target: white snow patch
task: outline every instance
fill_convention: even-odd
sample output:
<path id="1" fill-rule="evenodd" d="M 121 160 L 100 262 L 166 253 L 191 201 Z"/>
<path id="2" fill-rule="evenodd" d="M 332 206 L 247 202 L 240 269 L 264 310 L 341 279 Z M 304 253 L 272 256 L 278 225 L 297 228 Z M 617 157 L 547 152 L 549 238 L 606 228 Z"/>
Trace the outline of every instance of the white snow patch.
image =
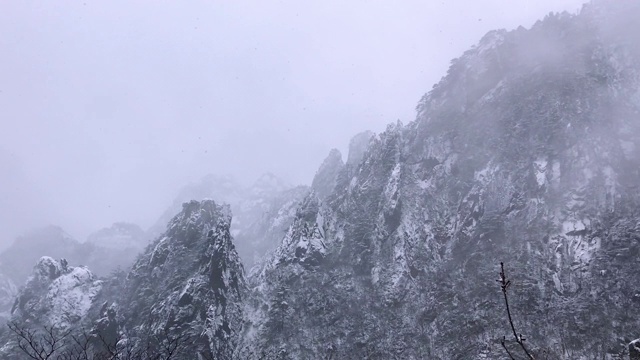
<path id="1" fill-rule="evenodd" d="M 543 186 L 546 182 L 546 178 L 547 164 L 548 164 L 547 160 L 542 159 L 544 160 L 540 160 L 534 161 L 534 164 L 536 180 L 539 186 Z"/>
<path id="2" fill-rule="evenodd" d="M 583 264 L 586 264 L 590 262 L 596 252 L 600 249 L 601 245 L 601 240 L 598 236 L 588 241 L 581 236 L 579 237 L 574 237 L 569 244 L 569 248 L 571 252 L 574 259 Z"/>
<path id="3" fill-rule="evenodd" d="M 580 220 L 570 220 L 563 222 L 562 226 L 562 230 L 564 234 L 575 231 L 582 231 L 587 229 L 590 224 L 590 220 L 588 219 L 584 219 Z"/>
<path id="4" fill-rule="evenodd" d="M 71 323 L 84 317 L 87 313 L 92 304 L 93 300 L 102 286 L 102 282 L 95 279 L 94 275 L 86 267 L 80 266 L 73 268 L 70 272 L 59 277 L 52 282 L 45 299 L 50 304 L 50 310 L 49 319 L 50 323 L 62 327 L 68 327 Z"/>
<path id="5" fill-rule="evenodd" d="M 417 184 L 418 187 L 423 190 L 427 190 L 433 188 L 433 183 L 432 178 L 428 178 L 430 179 L 422 180 L 418 181 Z"/>
<path id="6" fill-rule="evenodd" d="M 400 179 L 401 166 L 398 162 L 395 166 L 389 177 L 389 179 L 384 191 L 385 197 L 387 199 L 389 208 L 395 208 L 397 201 L 397 196 L 395 200 L 394 197 L 398 191 L 398 187 Z"/>
<path id="7" fill-rule="evenodd" d="M 349 186 L 349 190 L 353 190 L 354 189 L 356 185 L 358 180 L 356 176 L 353 176 L 351 180 Z"/>
<path id="8" fill-rule="evenodd" d="M 492 167 L 488 164 L 486 167 L 481 170 L 474 173 L 474 179 L 482 183 L 485 183 L 485 179 L 487 179 L 489 175 L 492 171 Z"/>

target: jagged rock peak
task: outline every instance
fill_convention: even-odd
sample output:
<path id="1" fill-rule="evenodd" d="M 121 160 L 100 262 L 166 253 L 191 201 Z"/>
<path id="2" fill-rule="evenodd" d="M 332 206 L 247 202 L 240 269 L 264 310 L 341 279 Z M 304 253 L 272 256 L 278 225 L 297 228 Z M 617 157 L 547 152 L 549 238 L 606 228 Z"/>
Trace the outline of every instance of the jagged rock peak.
<path id="1" fill-rule="evenodd" d="M 193 341 L 192 354 L 199 354 L 205 358 L 230 359 L 241 324 L 241 301 L 245 287 L 244 270 L 233 243 L 230 232 L 231 212 L 229 205 L 218 205 L 212 200 L 194 201 L 184 202 L 181 212 L 172 219 L 165 233 L 137 260 L 127 278 L 125 297 L 121 302 L 128 305 L 121 310 L 127 326 L 141 332 L 161 333 L 168 329 L 171 333 L 187 336 Z"/>
<path id="2" fill-rule="evenodd" d="M 228 226 L 231 222 L 231 211 L 230 206 L 226 204 L 220 205 L 216 204 L 214 200 L 208 199 L 201 200 L 203 201 L 192 200 L 182 204 L 182 211 L 173 218 L 169 224 L 168 228 L 167 235 L 173 234 L 176 228 L 185 228 L 185 226 L 195 226 L 201 229 L 204 228 L 211 228 L 217 223 L 221 221 Z"/>
<path id="3" fill-rule="evenodd" d="M 405 127 L 396 123 L 372 141 L 356 171 L 346 170 L 332 199 L 317 210 L 313 200 L 301 206 L 282 246 L 277 249 L 270 266 L 256 276 L 262 280 L 254 289 L 261 301 L 253 309 L 256 320 L 243 348 L 245 358 L 277 358 L 281 353 L 290 358 L 360 358 L 365 351 L 380 358 L 428 359 L 473 358 L 496 359 L 506 355 L 498 344 L 509 328 L 495 322 L 495 313 L 502 313 L 499 288 L 491 285 L 499 262 L 507 263 L 517 288 L 509 301 L 519 310 L 519 321 L 529 334 L 530 343 L 550 351 L 550 358 L 592 357 L 601 359 L 626 348 L 624 337 L 637 337 L 638 319 L 625 315 L 640 312 L 640 303 L 626 280 L 638 274 L 638 232 L 640 141 L 638 66 L 636 21 L 621 23 L 614 19 L 608 25 L 627 27 L 610 33 L 623 37 L 616 41 L 589 17 L 552 14 L 530 30 L 492 31 L 475 47 L 453 61 L 447 76 L 419 103 L 417 120 Z M 639 11 L 620 17 L 640 19 Z M 540 321 L 540 313 L 555 322 Z"/>
<path id="4" fill-rule="evenodd" d="M 35 279 L 41 281 L 54 280 L 60 276 L 68 271 L 68 261 L 65 259 L 56 260 L 48 256 L 42 256 L 35 265 L 30 280 Z"/>
<path id="5" fill-rule="evenodd" d="M 334 188 L 335 187 L 337 178 L 344 165 L 340 151 L 336 149 L 332 149 L 327 157 L 323 162 L 316 173 L 312 182 L 312 189 L 315 191 L 319 198 L 323 199 L 330 195 Z"/>
<path id="6" fill-rule="evenodd" d="M 102 282 L 87 268 L 83 266 L 72 267 L 65 259 L 56 260 L 47 256 L 42 256 L 34 266 L 32 274 L 17 296 L 11 312 L 13 321 L 28 321 L 43 325 L 54 325 L 59 328 L 65 328 L 76 324 L 84 318 L 92 305 L 94 299 L 102 287 Z"/>
<path id="7" fill-rule="evenodd" d="M 367 130 L 356 135 L 351 138 L 349 145 L 349 151 L 347 161 L 346 163 L 350 165 L 357 165 L 362 159 L 369 145 L 372 138 L 375 134 L 371 131 Z"/>

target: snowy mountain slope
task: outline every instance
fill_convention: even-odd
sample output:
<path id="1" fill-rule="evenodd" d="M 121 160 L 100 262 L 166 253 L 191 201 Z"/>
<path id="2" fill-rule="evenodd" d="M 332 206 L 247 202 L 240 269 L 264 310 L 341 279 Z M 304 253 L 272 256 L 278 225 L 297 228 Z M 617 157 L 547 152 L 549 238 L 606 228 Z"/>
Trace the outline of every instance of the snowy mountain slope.
<path id="1" fill-rule="evenodd" d="M 58 261 L 42 256 L 13 304 L 11 320 L 23 328 L 39 331 L 44 326 L 56 326 L 56 331 L 72 329 L 77 336 L 89 336 L 91 352 L 103 352 L 105 342 L 116 349 L 144 350 L 148 340 L 152 341 L 150 350 L 152 354 L 162 354 L 163 346 L 179 338 L 178 359 L 193 359 L 195 355 L 208 359 L 231 359 L 242 323 L 242 303 L 246 290 L 243 267 L 233 244 L 230 232 L 231 214 L 228 205 L 218 205 L 210 199 L 200 202 L 192 201 L 184 204 L 182 211 L 171 220 L 165 233 L 142 253 L 128 272 L 117 272 L 99 281 L 86 267 L 70 267 L 65 259 Z M 17 359 L 21 356 L 11 332 L 0 332 L 0 355 Z M 75 343 L 65 342 L 67 347 L 72 347 Z M 63 347 L 56 354 L 68 350 Z"/>
<path id="2" fill-rule="evenodd" d="M 499 341 L 510 332 L 496 276 L 502 260 L 512 281 L 509 297 L 516 324 L 534 353 L 547 352 L 552 359 L 619 359 L 640 331 L 640 296 L 633 280 L 640 271 L 640 45 L 634 40 L 639 32 L 640 3 L 599 0 L 587 5 L 579 15 L 552 14 L 529 29 L 493 31 L 452 63 L 447 75 L 417 104 L 417 119 L 408 125 L 392 124 L 376 137 L 367 132 L 353 140 L 346 164 L 339 153 L 332 152 L 319 170 L 311 189 L 288 190 L 268 175 L 240 203 L 237 237 L 254 247 L 256 239 L 281 240 L 245 279 L 242 265 L 233 243 L 230 210 L 210 200 L 187 202 L 156 241 L 144 251 L 127 275 L 104 280 L 84 318 L 88 323 L 133 334 L 155 333 L 186 334 L 199 355 L 221 359 L 508 359 Z M 17 309 L 49 309 L 46 300 L 51 276 L 44 270 L 26 289 L 37 289 L 17 303 Z M 47 260 L 40 266 L 56 276 L 65 265 Z M 295 193 L 273 199 L 287 190 Z M 21 310 L 15 314 L 43 314 Z"/>
<path id="3" fill-rule="evenodd" d="M 493 358 L 504 356 L 499 340 L 508 333 L 495 276 L 499 262 L 504 261 L 514 281 L 512 301 L 520 325 L 536 349 L 547 347 L 559 358 L 602 358 L 624 350 L 626 340 L 636 337 L 640 323 L 632 316 L 640 306 L 627 280 L 637 273 L 640 161 L 640 130 L 637 44 L 632 41 L 638 26 L 633 22 L 616 22 L 614 32 L 612 19 L 639 17 L 640 13 L 635 3 L 617 3 L 603 11 L 598 3 L 586 7 L 579 16 L 551 15 L 528 30 L 497 31 L 487 34 L 478 45 L 453 62 L 446 77 L 419 102 L 417 120 L 408 125 L 394 124 L 374 140 L 356 169 L 342 171 L 335 191 L 325 201 L 309 200 L 314 211 L 299 211 L 287 236 L 264 270 L 249 280 L 255 300 L 246 311 L 251 317 L 239 353 L 253 359 L 264 353 L 283 358 L 305 358 L 319 354 L 341 358 L 360 358 L 447 359 Z"/>
<path id="4" fill-rule="evenodd" d="M 166 231 L 136 262 L 125 280 L 122 295 L 115 294 L 116 302 L 122 305 L 118 310 L 122 317 L 122 325 L 138 333 L 161 333 L 166 330 L 173 334 L 186 335 L 192 344 L 190 358 L 199 353 L 207 358 L 230 359 L 236 343 L 242 316 L 241 302 L 245 288 L 243 267 L 232 242 L 230 231 L 231 213 L 227 205 L 217 205 L 212 199 L 200 202 L 192 201 L 184 204 L 182 212 L 175 216 L 169 224 Z"/>
<path id="5" fill-rule="evenodd" d="M 17 296 L 12 308 L 12 321 L 21 321 L 49 326 L 54 325 L 58 328 L 69 328 L 79 323 L 86 316 L 93 301 L 101 288 L 102 282 L 89 270 L 84 266 L 70 267 L 65 259 L 55 260 L 50 257 L 42 257 L 34 266 L 32 274 Z"/>

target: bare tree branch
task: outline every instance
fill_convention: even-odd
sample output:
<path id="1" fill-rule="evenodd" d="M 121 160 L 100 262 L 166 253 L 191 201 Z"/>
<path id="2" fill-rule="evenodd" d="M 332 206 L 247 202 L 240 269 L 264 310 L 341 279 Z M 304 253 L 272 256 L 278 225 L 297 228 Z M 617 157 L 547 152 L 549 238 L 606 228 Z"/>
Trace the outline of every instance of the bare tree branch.
<path id="1" fill-rule="evenodd" d="M 511 281 L 507 279 L 505 273 L 504 268 L 504 264 L 505 263 L 501 262 L 500 279 L 496 280 L 500 283 L 502 292 L 504 297 L 505 305 L 507 312 L 509 323 L 515 340 L 520 346 L 524 352 L 530 360 L 535 360 L 534 356 L 529 352 L 524 343 L 525 339 L 526 340 L 522 334 L 517 332 L 513 321 L 510 309 L 508 300 L 507 291 L 511 284 Z M 516 360 L 506 347 L 505 339 L 503 336 L 501 343 L 503 347 L 507 352 L 511 359 Z"/>

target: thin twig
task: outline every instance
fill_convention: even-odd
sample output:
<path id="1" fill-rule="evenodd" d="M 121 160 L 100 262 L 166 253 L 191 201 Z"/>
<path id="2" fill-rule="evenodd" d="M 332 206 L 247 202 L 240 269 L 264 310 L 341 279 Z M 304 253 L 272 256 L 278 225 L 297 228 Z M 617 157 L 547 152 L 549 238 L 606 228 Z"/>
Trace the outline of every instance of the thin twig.
<path id="1" fill-rule="evenodd" d="M 508 301 L 507 290 L 511 284 L 511 280 L 507 280 L 504 269 L 504 263 L 502 262 L 500 263 L 501 267 L 500 278 L 498 281 L 501 285 L 501 289 L 503 293 L 504 299 L 509 321 L 515 341 L 518 343 L 530 360 L 535 360 L 534 356 L 529 352 L 524 344 L 525 339 L 522 334 L 518 334 L 515 328 L 512 318 Z M 503 347 L 506 349 L 503 339 Z"/>
<path id="2" fill-rule="evenodd" d="M 504 336 L 502 340 L 501 339 L 501 344 L 503 348 L 504 348 L 506 352 L 509 356 L 511 360 L 516 360 L 515 358 L 508 349 L 506 345 L 506 340 Z"/>

